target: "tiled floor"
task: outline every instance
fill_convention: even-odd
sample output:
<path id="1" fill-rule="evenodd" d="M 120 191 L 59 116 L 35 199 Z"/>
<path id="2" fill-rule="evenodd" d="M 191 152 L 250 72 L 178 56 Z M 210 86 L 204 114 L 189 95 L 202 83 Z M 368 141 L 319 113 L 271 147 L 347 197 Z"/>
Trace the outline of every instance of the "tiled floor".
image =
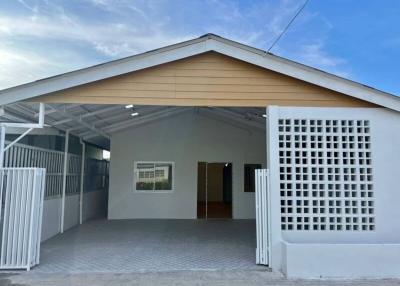
<path id="1" fill-rule="evenodd" d="M 204 270 L 261 269 L 255 265 L 255 221 L 251 220 L 118 220 L 111 221 L 102 220 L 93 220 L 53 238 L 42 244 L 40 265 L 34 268 L 35 273 L 86 273 L 160 271 L 191 270 Z"/>

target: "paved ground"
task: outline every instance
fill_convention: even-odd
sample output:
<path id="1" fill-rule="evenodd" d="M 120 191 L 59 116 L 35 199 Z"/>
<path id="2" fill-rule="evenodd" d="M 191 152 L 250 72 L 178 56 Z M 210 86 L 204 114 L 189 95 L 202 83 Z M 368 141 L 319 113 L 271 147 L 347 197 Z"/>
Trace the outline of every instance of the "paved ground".
<path id="1" fill-rule="evenodd" d="M 251 220 L 117 220 L 110 221 L 104 220 L 93 220 L 53 238 L 42 244 L 40 265 L 33 269 L 32 273 L 122 273 L 152 271 L 203 270 L 230 270 L 234 269 L 249 270 L 266 269 L 263 267 L 255 265 L 255 222 Z"/>
<path id="2" fill-rule="evenodd" d="M 281 276 L 276 274 L 264 271 L 239 270 L 237 271 L 189 271 L 167 272 L 127 273 L 113 274 L 109 273 L 105 274 L 35 274 L 34 273 L 17 275 L 6 277 L 0 277 L 0 285 L 29 286 L 102 286 L 155 285 L 159 286 L 170 285 L 200 286 L 204 285 L 229 286 L 237 286 L 241 285 L 252 286 L 258 285 L 279 286 L 362 286 L 389 286 L 400 285 L 400 280 L 356 280 L 358 281 L 340 280 L 333 281 L 325 280 L 287 280 Z"/>
<path id="3" fill-rule="evenodd" d="M 17 272 L 12 274 L 0 273 L 0 286 L 88 286 L 169 285 L 199 286 L 203 285 L 230 286 L 244 285 L 249 286 L 261 285 L 280 286 L 354 286 L 358 285 L 367 286 L 400 286 L 400 280 L 360 280 L 356 281 L 340 280 L 287 280 L 279 274 L 268 272 L 267 268 L 254 265 L 255 226 L 253 221 L 218 221 L 136 220 L 112 221 L 96 220 L 85 224 L 45 242 L 42 246 L 41 265 L 28 272 Z"/>

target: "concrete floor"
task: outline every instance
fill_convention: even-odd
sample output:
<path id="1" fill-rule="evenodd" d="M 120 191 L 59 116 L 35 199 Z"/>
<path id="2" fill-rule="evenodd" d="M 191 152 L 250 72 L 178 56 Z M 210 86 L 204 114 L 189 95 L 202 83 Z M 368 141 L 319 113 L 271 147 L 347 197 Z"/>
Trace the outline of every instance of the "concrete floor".
<path id="1" fill-rule="evenodd" d="M 255 221 L 250 220 L 113 220 L 93 220 L 44 242 L 41 247 L 41 264 L 33 269 L 32 273 L 124 273 L 158 271 L 208 270 L 262 270 L 266 268 L 255 265 L 255 249 L 256 245 L 255 230 Z"/>

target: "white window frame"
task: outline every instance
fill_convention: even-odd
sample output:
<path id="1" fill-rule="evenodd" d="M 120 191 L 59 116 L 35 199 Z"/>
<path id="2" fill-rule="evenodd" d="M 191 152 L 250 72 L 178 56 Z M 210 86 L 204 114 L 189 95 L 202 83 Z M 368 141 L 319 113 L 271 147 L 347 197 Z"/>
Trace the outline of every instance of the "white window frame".
<path id="1" fill-rule="evenodd" d="M 154 194 L 157 193 L 171 193 L 175 192 L 175 162 L 169 161 L 135 161 L 134 163 L 133 178 L 133 191 L 136 193 Z M 136 175 L 138 171 L 137 166 L 139 164 L 155 164 L 153 165 L 160 164 L 171 164 L 172 166 L 172 183 L 171 190 L 151 190 L 153 191 L 145 190 L 137 190 L 136 187 Z"/>

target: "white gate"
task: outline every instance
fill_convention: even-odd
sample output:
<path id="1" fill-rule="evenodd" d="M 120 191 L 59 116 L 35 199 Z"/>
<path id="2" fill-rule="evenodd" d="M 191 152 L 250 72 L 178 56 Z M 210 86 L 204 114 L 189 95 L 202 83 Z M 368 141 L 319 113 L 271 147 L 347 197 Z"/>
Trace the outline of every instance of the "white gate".
<path id="1" fill-rule="evenodd" d="M 1 229 L 0 269 L 29 269 L 35 265 L 39 264 L 40 250 L 40 242 L 43 204 L 46 172 L 44 168 L 2 168 L 0 171 L 0 199 L 1 203 L 0 216 L 2 226 Z"/>
<path id="2" fill-rule="evenodd" d="M 270 240 L 268 236 L 269 236 L 269 217 L 268 213 L 269 209 L 268 204 L 269 203 L 268 196 L 268 169 L 260 169 L 255 171 L 255 188 L 256 196 L 256 233 L 257 237 L 256 260 L 256 264 L 269 265 L 269 257 L 270 253 L 269 248 L 269 244 Z"/>

